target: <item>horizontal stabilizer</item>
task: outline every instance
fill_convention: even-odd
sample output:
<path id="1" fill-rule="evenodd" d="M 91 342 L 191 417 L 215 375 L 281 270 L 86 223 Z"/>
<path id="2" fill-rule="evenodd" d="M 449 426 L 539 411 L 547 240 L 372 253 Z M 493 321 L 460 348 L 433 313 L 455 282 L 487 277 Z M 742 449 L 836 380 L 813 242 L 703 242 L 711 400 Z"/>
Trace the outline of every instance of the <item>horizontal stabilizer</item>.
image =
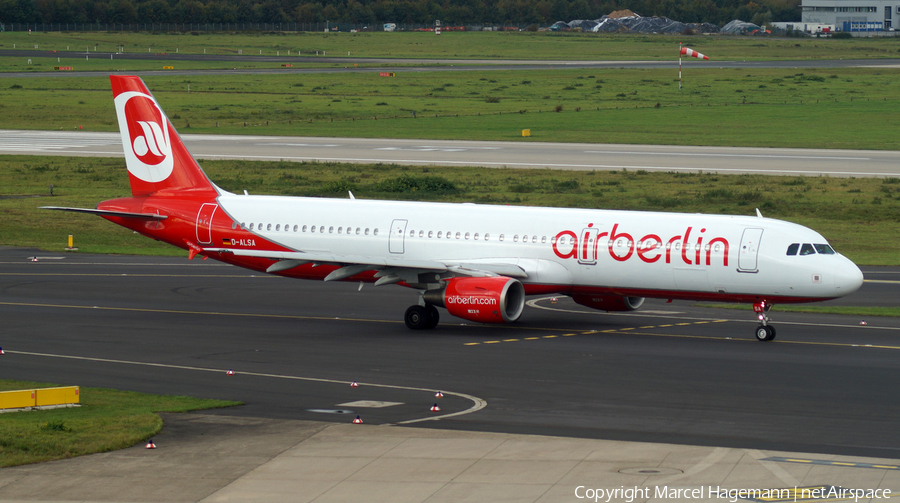
<path id="1" fill-rule="evenodd" d="M 114 211 L 95 209 L 90 209 L 66 207 L 44 206 L 39 209 L 44 209 L 75 212 L 93 214 L 101 216 L 105 216 L 127 218 L 142 220 L 163 220 L 169 217 L 151 213 L 141 213 Z"/>

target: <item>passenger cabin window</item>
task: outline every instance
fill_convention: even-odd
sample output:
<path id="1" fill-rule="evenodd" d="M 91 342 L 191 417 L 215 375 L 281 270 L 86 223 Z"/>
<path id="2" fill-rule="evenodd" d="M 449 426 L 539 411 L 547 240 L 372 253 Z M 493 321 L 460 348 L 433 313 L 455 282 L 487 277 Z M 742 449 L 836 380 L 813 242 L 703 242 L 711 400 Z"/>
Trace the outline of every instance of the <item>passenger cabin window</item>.
<path id="1" fill-rule="evenodd" d="M 835 254 L 834 250 L 827 244 L 814 244 L 815 250 L 816 248 L 817 253 L 822 254 Z"/>
<path id="2" fill-rule="evenodd" d="M 801 247 L 799 255 L 800 254 L 801 256 L 806 255 L 814 254 L 816 253 L 814 248 L 811 244 L 807 243 L 803 243 Z"/>
<path id="3" fill-rule="evenodd" d="M 251 230 L 254 230 L 254 223 L 251 223 L 249 229 L 249 230 L 253 231 Z"/>
<path id="4" fill-rule="evenodd" d="M 798 243 L 794 243 L 788 246 L 787 253 L 788 256 L 792 256 L 796 255 L 799 249 L 800 244 Z"/>

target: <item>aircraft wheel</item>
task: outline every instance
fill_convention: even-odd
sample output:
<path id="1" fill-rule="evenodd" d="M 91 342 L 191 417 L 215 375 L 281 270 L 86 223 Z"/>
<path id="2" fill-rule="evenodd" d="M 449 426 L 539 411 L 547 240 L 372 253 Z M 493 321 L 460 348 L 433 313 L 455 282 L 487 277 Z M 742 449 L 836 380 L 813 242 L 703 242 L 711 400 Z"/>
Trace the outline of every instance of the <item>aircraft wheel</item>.
<path id="1" fill-rule="evenodd" d="M 766 325 L 761 325 L 757 327 L 755 334 L 758 341 L 770 341 L 775 338 L 776 332 L 773 326 Z"/>
<path id="2" fill-rule="evenodd" d="M 430 317 L 428 315 L 426 308 L 418 305 L 413 305 L 408 308 L 405 314 L 404 320 L 407 327 L 413 330 L 420 330 L 428 327 Z"/>
<path id="3" fill-rule="evenodd" d="M 431 304 L 426 304 L 425 308 L 428 320 L 428 322 L 425 328 L 430 329 L 434 329 L 438 325 L 440 318 L 439 312 L 435 306 Z"/>

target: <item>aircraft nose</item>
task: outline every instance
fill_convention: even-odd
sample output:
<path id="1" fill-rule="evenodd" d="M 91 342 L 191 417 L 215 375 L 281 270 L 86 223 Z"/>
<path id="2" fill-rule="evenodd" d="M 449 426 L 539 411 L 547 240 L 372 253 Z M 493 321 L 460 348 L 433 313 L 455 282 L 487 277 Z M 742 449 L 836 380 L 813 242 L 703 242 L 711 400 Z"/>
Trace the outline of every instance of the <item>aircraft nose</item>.
<path id="1" fill-rule="evenodd" d="M 835 271 L 835 287 L 840 295 L 846 295 L 856 291 L 862 286 L 864 279 L 862 271 L 852 262 L 846 258 L 846 263 Z"/>

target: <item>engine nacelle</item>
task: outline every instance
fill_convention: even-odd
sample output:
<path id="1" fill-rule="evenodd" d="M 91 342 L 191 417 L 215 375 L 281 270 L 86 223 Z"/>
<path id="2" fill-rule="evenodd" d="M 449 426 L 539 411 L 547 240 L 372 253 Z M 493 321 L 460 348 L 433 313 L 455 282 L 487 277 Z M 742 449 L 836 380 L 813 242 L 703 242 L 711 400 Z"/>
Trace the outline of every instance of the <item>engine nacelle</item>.
<path id="1" fill-rule="evenodd" d="M 444 307 L 453 315 L 467 320 L 485 323 L 506 323 L 516 321 L 523 311 L 525 302 L 525 293 L 523 285 L 517 280 L 507 277 L 499 276 L 497 277 L 457 277 L 447 280 L 445 288 L 440 290 L 431 290 L 424 293 L 424 300 L 429 303 Z"/>
<path id="2" fill-rule="evenodd" d="M 644 297 L 634 297 L 610 295 L 573 295 L 572 299 L 578 304 L 594 309 L 609 311 L 632 311 L 640 308 L 644 301 Z"/>

